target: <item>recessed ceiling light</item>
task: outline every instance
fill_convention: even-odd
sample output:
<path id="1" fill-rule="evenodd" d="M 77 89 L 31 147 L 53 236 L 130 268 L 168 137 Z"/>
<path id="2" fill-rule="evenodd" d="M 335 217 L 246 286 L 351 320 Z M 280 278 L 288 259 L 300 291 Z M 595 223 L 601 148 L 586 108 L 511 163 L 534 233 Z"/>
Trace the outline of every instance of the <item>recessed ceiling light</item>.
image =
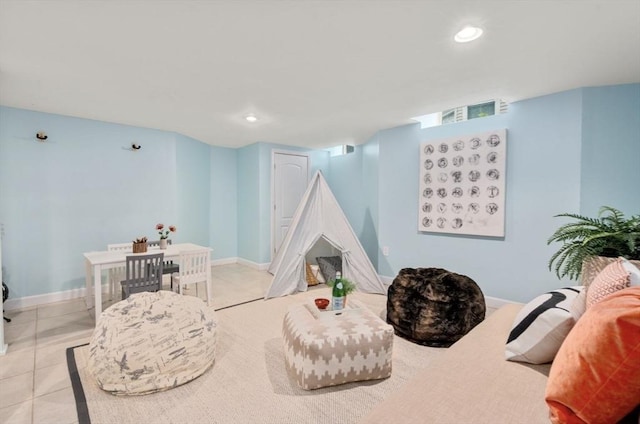
<path id="1" fill-rule="evenodd" d="M 464 43 L 472 41 L 477 39 L 483 34 L 483 30 L 477 27 L 467 26 L 461 30 L 455 35 L 454 40 L 459 43 Z"/>
<path id="2" fill-rule="evenodd" d="M 259 119 L 253 114 L 249 114 L 245 116 L 245 120 L 252 123 L 257 121 Z"/>

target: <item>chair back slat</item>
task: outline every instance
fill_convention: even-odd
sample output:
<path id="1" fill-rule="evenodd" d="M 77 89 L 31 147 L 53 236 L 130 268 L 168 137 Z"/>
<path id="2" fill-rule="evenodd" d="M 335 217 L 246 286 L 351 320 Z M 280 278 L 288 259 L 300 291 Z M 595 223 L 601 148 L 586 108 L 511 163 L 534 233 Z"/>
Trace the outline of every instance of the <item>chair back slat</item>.
<path id="1" fill-rule="evenodd" d="M 158 247 L 160 244 L 160 240 L 156 240 L 152 241 L 147 241 L 148 247 Z M 172 241 L 171 239 L 167 239 L 167 243 L 168 245 L 172 245 Z"/>
<path id="2" fill-rule="evenodd" d="M 146 291 L 157 291 L 161 289 L 162 285 L 163 261 L 164 253 L 158 253 L 156 254 L 126 256 L 125 278 L 122 282 L 122 296 L 124 300 L 131 294 Z"/>
<path id="3" fill-rule="evenodd" d="M 178 266 L 174 264 L 173 260 L 169 260 L 164 262 L 164 271 L 162 271 L 166 274 L 171 274 L 178 271 Z M 159 247 L 160 244 L 160 240 L 157 240 L 153 241 L 148 241 L 148 247 Z M 167 243 L 168 245 L 172 245 L 172 241 L 171 239 L 167 239 Z"/>
<path id="4" fill-rule="evenodd" d="M 112 268 L 108 269 L 109 289 L 109 298 L 113 300 L 114 293 L 118 283 L 125 279 L 125 265 Z M 131 253 L 133 249 L 132 242 L 126 243 L 107 244 L 107 251 L 119 251 L 127 253 Z"/>
<path id="5" fill-rule="evenodd" d="M 180 255 L 180 269 L 178 273 L 181 284 L 191 284 L 206 281 L 207 277 L 207 266 L 209 262 L 209 257 L 210 253 L 209 250 L 202 250 L 198 251 L 182 252 Z"/>

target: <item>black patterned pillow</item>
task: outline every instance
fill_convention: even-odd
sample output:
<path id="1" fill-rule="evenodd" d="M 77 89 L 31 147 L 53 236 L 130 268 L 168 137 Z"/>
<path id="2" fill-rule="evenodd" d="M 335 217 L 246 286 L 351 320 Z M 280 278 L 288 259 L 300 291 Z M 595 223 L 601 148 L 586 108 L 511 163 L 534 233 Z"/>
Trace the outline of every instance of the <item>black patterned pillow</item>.
<path id="1" fill-rule="evenodd" d="M 571 310 L 576 307 L 573 303 L 585 286 L 574 286 L 551 291 L 537 297 L 528 303 L 520 310 L 515 319 L 506 344 L 505 359 L 512 361 L 540 364 L 551 362 L 554 358 L 566 336 L 575 324 L 577 314 Z"/>
<path id="2" fill-rule="evenodd" d="M 342 260 L 340 256 L 332 256 L 330 257 L 317 257 L 316 260 L 319 266 L 321 272 L 327 282 L 335 280 L 337 270 L 342 273 Z"/>

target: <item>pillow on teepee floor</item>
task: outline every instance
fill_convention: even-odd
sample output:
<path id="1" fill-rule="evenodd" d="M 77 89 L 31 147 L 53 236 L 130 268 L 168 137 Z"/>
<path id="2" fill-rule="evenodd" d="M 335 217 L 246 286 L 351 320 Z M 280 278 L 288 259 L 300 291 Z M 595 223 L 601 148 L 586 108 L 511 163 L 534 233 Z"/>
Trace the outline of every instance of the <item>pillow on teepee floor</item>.
<path id="1" fill-rule="evenodd" d="M 317 257 L 316 259 L 319 266 L 321 272 L 326 282 L 335 280 L 337 270 L 342 273 L 342 258 L 339 256 L 331 256 L 329 257 Z"/>
<path id="2" fill-rule="evenodd" d="M 319 284 L 319 282 L 316 276 L 317 273 L 319 273 L 320 272 L 315 273 L 314 272 L 311 264 L 307 263 L 306 263 L 305 267 L 306 273 L 306 281 L 308 286 L 314 286 L 318 284 Z"/>
<path id="3" fill-rule="evenodd" d="M 318 283 L 326 283 L 325 279 L 320 270 L 319 265 L 310 264 L 311 272 L 313 276 L 317 279 Z"/>

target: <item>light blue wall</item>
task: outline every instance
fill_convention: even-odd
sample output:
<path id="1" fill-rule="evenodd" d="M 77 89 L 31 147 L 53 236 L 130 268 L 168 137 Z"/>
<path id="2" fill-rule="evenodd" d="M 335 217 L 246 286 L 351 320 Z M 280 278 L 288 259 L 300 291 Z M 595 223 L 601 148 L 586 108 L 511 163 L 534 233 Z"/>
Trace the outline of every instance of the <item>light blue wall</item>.
<path id="1" fill-rule="evenodd" d="M 305 152 L 309 155 L 310 161 L 310 179 L 319 169 L 326 178 L 330 172 L 329 166 L 330 162 L 330 155 L 328 151 L 324 150 L 313 150 Z"/>
<path id="2" fill-rule="evenodd" d="M 297 147 L 260 142 L 238 149 L 238 256 L 257 264 L 268 264 L 271 260 L 271 194 L 272 160 L 273 151 L 294 151 L 308 154 L 310 159 L 310 177 L 319 169 L 326 175 L 328 171 L 329 153 L 325 151 L 314 151 Z"/>
<path id="3" fill-rule="evenodd" d="M 365 166 L 365 159 L 371 150 L 372 142 L 364 145 L 355 146 L 353 153 L 330 157 L 329 174 L 327 181 L 333 193 L 350 223 L 352 228 L 359 239 L 368 256 L 373 259 L 372 263 L 376 266 L 377 252 L 376 230 L 373 224 L 369 198 L 376 195 L 377 188 L 375 181 L 371 182 L 372 168 Z"/>
<path id="4" fill-rule="evenodd" d="M 361 146 L 356 146 L 353 152 L 348 154 L 331 157 L 329 167 L 328 175 L 326 179 L 333 193 L 348 219 L 355 233 L 359 238 L 363 234 L 365 206 L 365 194 L 363 190 L 364 177 L 363 172 L 363 150 Z"/>
<path id="5" fill-rule="evenodd" d="M 210 152 L 211 168 L 210 220 L 210 245 L 213 249 L 213 259 L 234 258 L 238 256 L 238 168 L 238 150 L 227 148 L 211 146 Z"/>
<path id="6" fill-rule="evenodd" d="M 421 130 L 417 124 L 381 131 L 374 142 L 379 144 L 378 202 L 379 206 L 379 246 L 389 246 L 390 255 L 377 257 L 379 274 L 392 277 L 403 267 L 440 267 L 469 276 L 478 283 L 486 295 L 515 300 L 526 300 L 548 289 L 557 287 L 558 282 L 547 269 L 547 262 L 554 249 L 546 245 L 546 240 L 558 224 L 552 216 L 565 210 L 576 210 L 579 204 L 580 182 L 581 90 L 574 91 L 513 103 L 508 114 L 435 127 Z M 419 167 L 419 146 L 421 142 L 491 130 L 508 128 L 506 199 L 506 226 L 504 239 L 494 238 L 423 233 L 418 232 L 417 215 Z"/>
<path id="7" fill-rule="evenodd" d="M 259 143 L 259 170 L 260 174 L 258 187 L 259 187 L 259 227 L 258 238 L 259 246 L 257 262 L 262 264 L 271 262 L 271 220 L 272 210 L 271 189 L 272 167 L 272 149 L 279 147 L 276 145 L 271 145 L 264 143 Z"/>
<path id="8" fill-rule="evenodd" d="M 361 178 L 379 189 L 370 191 L 368 183 L 361 186 L 368 193 L 360 205 L 336 187 L 355 228 L 363 222 L 352 214 L 370 208 L 375 234 L 366 229 L 360 239 L 382 275 L 393 278 L 402 267 L 437 266 L 468 275 L 478 282 L 487 296 L 525 301 L 547 290 L 575 282 L 560 282 L 547 268 L 548 259 L 560 246 L 546 244 L 547 239 L 563 221 L 553 216 L 565 212 L 595 214 L 602 204 L 612 205 L 630 214 L 640 213 L 640 201 L 637 186 L 640 176 L 640 84 L 580 89 L 512 103 L 508 114 L 421 130 L 416 124 L 380 131 L 362 147 L 365 153 Z M 419 143 L 426 141 L 474 133 L 507 127 L 508 135 L 506 234 L 504 238 L 494 238 L 421 233 L 417 231 L 417 212 Z M 340 179 L 357 179 L 358 166 L 352 166 L 340 173 Z M 382 256 L 381 246 L 390 246 L 390 256 Z M 332 157 L 331 168 L 334 173 L 336 160 Z"/>
<path id="9" fill-rule="evenodd" d="M 355 146 L 354 152 L 345 155 L 331 157 L 329 166 L 330 176 L 327 180 L 329 185 L 373 265 L 377 268 L 378 264 L 379 245 L 377 236 L 378 212 L 378 153 L 378 135 L 362 145 Z"/>
<path id="10" fill-rule="evenodd" d="M 375 266 L 383 276 L 394 277 L 402 267 L 439 266 L 468 275 L 479 283 L 486 295 L 523 301 L 561 284 L 547 268 L 548 259 L 558 246 L 546 246 L 546 239 L 562 222 L 552 216 L 566 211 L 593 214 L 603 203 L 617 207 L 629 214 L 638 213 L 640 200 L 637 191 L 640 149 L 640 84 L 582 89 L 512 103 L 508 114 L 422 130 L 415 124 L 380 131 L 352 154 L 330 158 L 327 151 L 314 151 L 261 142 L 239 149 L 212 147 L 179 134 L 16 109 L 0 106 L 0 223 L 4 223 L 3 252 L 3 275 L 14 297 L 51 293 L 84 286 L 83 252 L 104 249 L 108 243 L 125 242 L 140 236 L 156 238 L 155 223 L 176 224 L 179 230 L 172 238 L 177 241 L 193 241 L 214 247 L 214 259 L 238 257 L 261 264 L 270 262 L 271 194 L 271 156 L 274 149 L 303 151 L 311 157 L 311 175 L 320 168 Z M 417 232 L 418 160 L 420 142 L 507 127 L 508 133 L 506 236 L 502 239 L 429 234 Z M 35 142 L 35 132 L 45 130 L 51 138 L 45 143 Z M 131 152 L 131 142 L 143 145 L 142 150 Z M 390 246 L 390 256 L 382 256 L 381 246 Z"/>
<path id="11" fill-rule="evenodd" d="M 176 225 L 179 231 L 170 237 L 176 242 L 188 241 L 213 247 L 213 259 L 222 259 L 239 257 L 262 264 L 270 261 L 271 154 L 274 149 L 302 151 L 310 155 L 312 173 L 319 169 L 328 174 L 329 153 L 261 142 L 239 150 L 210 146 L 180 134 L 10 108 L 2 107 L 0 111 L 0 223 L 4 224 L 3 253 L 4 279 L 10 286 L 14 298 L 84 287 L 83 252 L 104 249 L 108 243 L 127 242 L 137 237 L 158 238 L 154 224 Z M 35 268 L 22 259 L 26 253 L 40 257 L 43 265 Z M 51 138 L 45 143 L 35 142 L 35 132 L 45 129 Z M 142 144 L 142 150 L 130 150 L 131 143 Z"/>
<path id="12" fill-rule="evenodd" d="M 238 149 L 237 157 L 238 159 L 237 170 L 237 207 L 238 217 L 237 224 L 238 256 L 245 259 L 256 262 L 260 262 L 260 243 L 259 239 L 260 233 L 260 195 L 259 191 L 260 169 L 260 147 L 257 143 Z"/>
<path id="13" fill-rule="evenodd" d="M 106 249 L 108 243 L 126 242 L 141 236 L 156 238 L 155 224 L 160 222 L 182 226 L 178 218 L 176 187 L 175 135 L 171 133 L 4 107 L 0 107 L 0 222 L 4 224 L 3 249 L 3 279 L 9 285 L 13 298 L 61 291 L 84 286 L 84 269 L 83 252 Z M 36 141 L 35 134 L 43 129 L 50 137 L 45 143 Z M 142 145 L 142 150 L 130 151 L 131 142 Z"/>
<path id="14" fill-rule="evenodd" d="M 364 214 L 362 236 L 359 236 L 364 248 L 376 269 L 378 269 L 379 262 L 378 257 L 382 255 L 378 238 L 379 206 L 379 147 L 378 136 L 377 134 L 364 145 L 360 146 L 363 150 L 363 192 L 365 200 Z"/>
<path id="15" fill-rule="evenodd" d="M 177 232 L 170 237 L 175 241 L 186 241 L 209 247 L 210 231 L 211 166 L 210 153 L 211 147 L 194 139 L 176 133 L 176 154 L 177 208 L 179 227 Z"/>
<path id="16" fill-rule="evenodd" d="M 605 205 L 616 207 L 627 215 L 640 214 L 640 119 L 640 84 L 624 85 L 584 89 L 583 115 L 582 180 L 580 213 L 590 216 L 596 216 L 601 206 Z"/>

